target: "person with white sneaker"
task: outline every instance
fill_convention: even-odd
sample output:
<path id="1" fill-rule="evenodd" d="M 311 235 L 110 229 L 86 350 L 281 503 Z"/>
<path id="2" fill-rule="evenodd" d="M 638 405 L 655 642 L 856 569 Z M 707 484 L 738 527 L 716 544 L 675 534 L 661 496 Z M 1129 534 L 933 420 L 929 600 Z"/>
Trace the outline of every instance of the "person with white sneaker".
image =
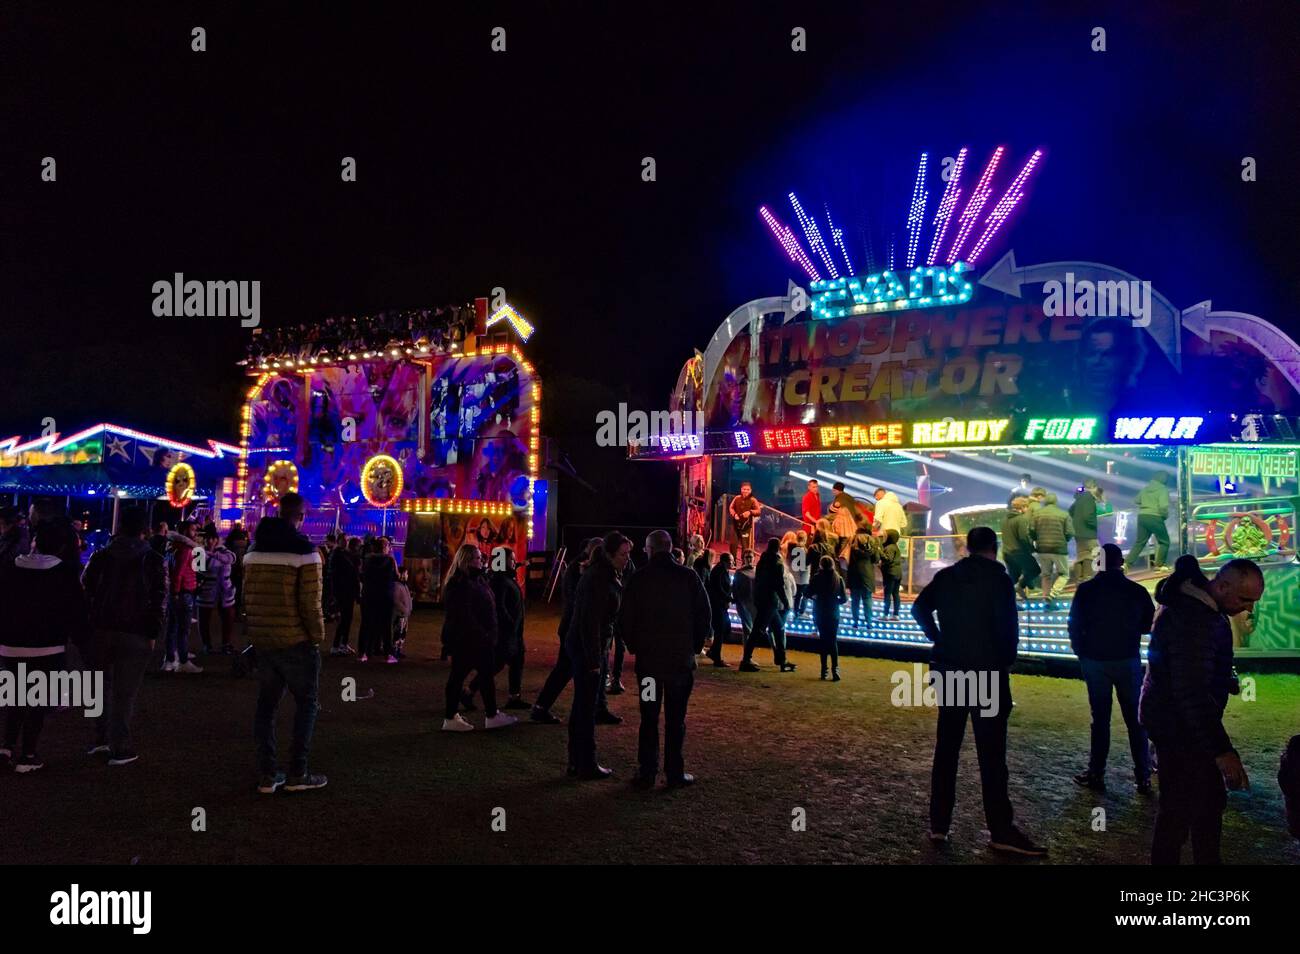
<path id="1" fill-rule="evenodd" d="M 0 577 L 0 606 L 5 607 L 3 625 L 0 631 L 0 664 L 21 685 L 20 667 L 30 676 L 38 672 L 51 673 L 63 670 L 68 642 L 81 640 L 88 626 L 85 598 L 75 567 L 70 567 L 56 554 L 65 553 L 73 534 L 69 525 L 61 521 L 50 521 L 37 525 L 33 552 L 16 556 L 13 566 Z M 12 705 L 6 713 L 0 757 L 13 762 L 13 770 L 22 775 L 45 767 L 36 750 L 47 711 L 58 704 L 57 700 L 44 700 L 52 705 Z"/>
<path id="2" fill-rule="evenodd" d="M 443 731 L 464 732 L 472 730 L 473 726 L 459 714 L 464 684 L 470 672 L 477 672 L 475 687 L 481 694 L 486 717 L 484 728 L 491 729 L 506 727 L 517 722 L 516 716 L 498 710 L 496 705 L 494 652 L 498 636 L 498 631 L 495 601 L 485 573 L 483 555 L 476 544 L 464 543 L 456 553 L 444 587 L 444 605 L 445 613 L 442 640 L 451 655 L 451 667 L 446 688 Z"/>
<path id="3" fill-rule="evenodd" d="M 289 492 L 279 499 L 279 516 L 263 517 L 256 527 L 253 548 L 244 559 L 247 637 L 256 650 L 259 686 L 254 723 L 260 793 L 272 794 L 283 786 L 285 791 L 296 792 L 324 788 L 328 778 L 308 772 L 308 756 L 318 711 L 319 677 L 321 665 L 319 646 L 324 638 L 321 555 L 299 528 L 305 519 L 306 501 L 297 493 Z M 276 769 L 275 713 L 286 689 L 293 695 L 296 706 L 288 776 Z"/>

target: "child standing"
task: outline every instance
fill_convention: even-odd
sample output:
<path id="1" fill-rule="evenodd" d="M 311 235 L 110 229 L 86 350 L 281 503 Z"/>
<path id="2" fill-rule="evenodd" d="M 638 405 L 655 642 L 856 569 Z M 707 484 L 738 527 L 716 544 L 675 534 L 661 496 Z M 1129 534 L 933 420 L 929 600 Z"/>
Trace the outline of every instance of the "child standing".
<path id="1" fill-rule="evenodd" d="M 899 535 L 897 530 L 889 529 L 886 533 L 886 540 L 881 559 L 881 569 L 884 605 L 883 618 L 895 621 L 899 620 L 900 608 L 899 593 L 901 584 L 902 564 L 902 554 L 898 545 Z"/>
<path id="2" fill-rule="evenodd" d="M 809 584 L 809 593 L 814 609 L 813 616 L 820 640 L 821 680 L 827 680 L 827 661 L 829 656 L 831 663 L 832 681 L 841 681 L 838 669 L 838 649 L 837 644 L 840 607 L 847 599 L 844 583 L 837 570 L 833 559 L 829 556 L 821 556 L 819 568 Z"/>

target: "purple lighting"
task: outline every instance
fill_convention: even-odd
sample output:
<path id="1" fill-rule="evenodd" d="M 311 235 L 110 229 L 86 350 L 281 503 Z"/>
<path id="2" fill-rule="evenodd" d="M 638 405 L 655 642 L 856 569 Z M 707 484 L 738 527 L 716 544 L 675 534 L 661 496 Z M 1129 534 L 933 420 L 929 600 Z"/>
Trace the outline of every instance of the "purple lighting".
<path id="1" fill-rule="evenodd" d="M 950 177 L 945 187 L 934 221 L 934 236 L 926 264 L 932 267 L 936 262 L 954 210 L 961 196 L 960 181 L 968 149 L 964 146 L 958 154 Z"/>
<path id="2" fill-rule="evenodd" d="M 948 263 L 952 264 L 958 260 L 961 251 L 991 192 L 991 180 L 1005 150 L 1004 146 L 999 146 L 994 152 L 980 177 L 967 205 L 961 214 L 959 231 L 948 256 Z"/>
<path id="3" fill-rule="evenodd" d="M 820 280 L 820 275 L 807 255 L 797 241 L 789 227 L 784 225 L 764 206 L 760 206 L 759 213 L 762 218 L 784 249 L 792 262 L 801 266 L 812 280 Z"/>
<path id="4" fill-rule="evenodd" d="M 1044 153 L 1039 149 L 1034 152 L 1019 172 L 986 220 L 984 232 L 976 243 L 971 252 L 969 261 L 973 266 L 988 242 L 997 232 L 1024 196 L 1024 187 Z"/>

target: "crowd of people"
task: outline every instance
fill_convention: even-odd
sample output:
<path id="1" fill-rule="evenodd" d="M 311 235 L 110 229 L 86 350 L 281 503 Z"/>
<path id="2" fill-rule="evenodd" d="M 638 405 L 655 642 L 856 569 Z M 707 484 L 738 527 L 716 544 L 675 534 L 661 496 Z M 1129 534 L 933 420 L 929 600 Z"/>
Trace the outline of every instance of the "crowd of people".
<path id="1" fill-rule="evenodd" d="M 463 344 L 475 325 L 475 305 L 469 304 L 410 311 L 391 311 L 363 317 L 333 317 L 303 325 L 274 328 L 255 328 L 246 350 L 246 363 L 256 366 L 274 360 L 314 361 L 324 356 L 335 359 L 413 346 L 442 352 Z"/>
<path id="2" fill-rule="evenodd" d="M 201 673 L 186 643 L 196 613 L 204 652 L 220 651 L 235 654 L 235 616 L 241 615 L 259 686 L 253 719 L 258 792 L 309 791 L 328 784 L 309 764 L 327 619 L 336 622 L 331 654 L 349 654 L 354 605 L 362 606 L 357 656 L 399 660 L 410 607 L 388 537 L 364 541 L 331 534 L 319 548 L 301 531 L 307 504 L 297 493 L 286 493 L 275 516 L 261 518 L 251 539 L 237 524 L 222 540 L 214 527 L 148 525 L 143 510 L 125 509 L 110 544 L 94 554 L 82 574 L 75 526 L 49 502 L 38 502 L 24 521 L 12 508 L 0 511 L 0 594 L 9 622 L 0 638 L 0 659 L 7 670 L 62 671 L 71 654 L 105 675 L 106 699 L 87 750 L 117 766 L 137 761 L 131 727 L 136 698 L 157 643 L 167 672 Z M 618 532 L 588 539 L 563 573 L 558 659 L 533 704 L 522 699 L 525 604 L 512 551 L 465 543 L 454 555 L 444 586 L 443 658 L 451 660 L 444 692 L 443 732 L 474 731 L 464 714 L 482 702 L 488 731 L 517 723 L 510 710 L 526 710 L 534 724 L 561 725 L 552 708 L 569 682 L 574 686 L 568 728 L 568 775 L 583 781 L 613 776 L 598 758 L 597 725 L 620 723 L 607 698 L 622 693 L 624 653 L 632 653 L 640 717 L 635 788 L 653 788 L 662 769 L 669 788 L 693 784 L 684 756 L 687 713 L 699 656 L 726 668 L 722 650 L 732 631 L 727 611 L 734 604 L 742 623 L 742 671 L 756 671 L 755 647 L 770 642 L 778 672 L 795 672 L 785 648 L 785 620 L 811 610 L 820 640 L 821 678 L 840 681 L 836 634 L 842 608 L 869 616 L 877 572 L 883 577 L 887 614 L 897 618 L 898 530 L 887 507 L 862 508 L 838 487 L 829 520 L 814 510 L 812 483 L 803 513 L 811 529 L 768 540 L 759 559 L 749 547 L 736 568 L 728 551 L 714 561 L 697 536 L 683 553 L 665 530 L 649 533 L 640 569 L 632 561 L 633 542 Z M 1105 544 L 1098 572 L 1080 583 L 1068 624 L 1093 716 L 1088 766 L 1073 781 L 1104 792 L 1112 694 L 1127 725 L 1137 793 L 1151 798 L 1153 771 L 1161 778 L 1151 860 L 1176 864 L 1188 839 L 1197 864 L 1219 861 L 1225 791 L 1247 786 L 1247 774 L 1222 722 L 1228 697 L 1237 690 L 1229 617 L 1250 610 L 1263 594 L 1264 575 L 1250 560 L 1231 560 L 1208 580 L 1194 557 L 1183 557 L 1151 595 L 1125 576 L 1126 560 L 1117 545 Z M 955 805 L 958 763 L 967 721 L 973 726 L 991 848 L 1032 857 L 1047 851 L 1017 827 L 1008 791 L 1007 726 L 1012 710 L 1010 675 L 1020 642 L 1014 561 L 1001 562 L 996 531 L 977 526 L 965 538 L 965 556 L 939 572 L 914 600 L 910 614 L 933 644 L 929 676 L 936 687 L 977 675 L 991 677 L 992 698 L 941 694 L 931 779 L 929 837 L 946 845 Z M 0 755 L 19 773 L 37 772 L 45 708 L 16 706 L 7 713 Z M 286 692 L 296 701 L 287 771 L 280 771 L 275 734 L 275 713 Z M 508 669 L 508 699 L 498 708 L 495 679 Z M 1299 755 L 1292 757 L 1291 789 L 1300 784 Z M 1139 641 L 1152 633 L 1145 671 Z"/>

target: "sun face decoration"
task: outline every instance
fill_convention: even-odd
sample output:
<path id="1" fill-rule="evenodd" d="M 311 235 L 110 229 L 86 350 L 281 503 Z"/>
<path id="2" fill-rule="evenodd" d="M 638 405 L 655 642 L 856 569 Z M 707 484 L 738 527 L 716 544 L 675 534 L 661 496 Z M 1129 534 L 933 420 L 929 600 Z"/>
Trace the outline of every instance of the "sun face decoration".
<path id="1" fill-rule="evenodd" d="M 265 472 L 263 480 L 263 498 L 269 503 L 277 501 L 286 493 L 299 491 L 299 476 L 297 466 L 290 460 L 279 460 L 270 465 Z"/>
<path id="2" fill-rule="evenodd" d="M 390 507 L 399 499 L 403 486 L 403 473 L 400 463 L 390 456 L 380 454 L 369 459 L 362 470 L 361 479 L 362 492 L 368 502 L 373 506 L 383 508 Z"/>
<path id="3" fill-rule="evenodd" d="M 173 506 L 179 508 L 187 504 L 193 496 L 196 483 L 196 476 L 192 466 L 182 462 L 172 466 L 167 475 L 165 482 L 166 493 L 169 503 Z"/>

